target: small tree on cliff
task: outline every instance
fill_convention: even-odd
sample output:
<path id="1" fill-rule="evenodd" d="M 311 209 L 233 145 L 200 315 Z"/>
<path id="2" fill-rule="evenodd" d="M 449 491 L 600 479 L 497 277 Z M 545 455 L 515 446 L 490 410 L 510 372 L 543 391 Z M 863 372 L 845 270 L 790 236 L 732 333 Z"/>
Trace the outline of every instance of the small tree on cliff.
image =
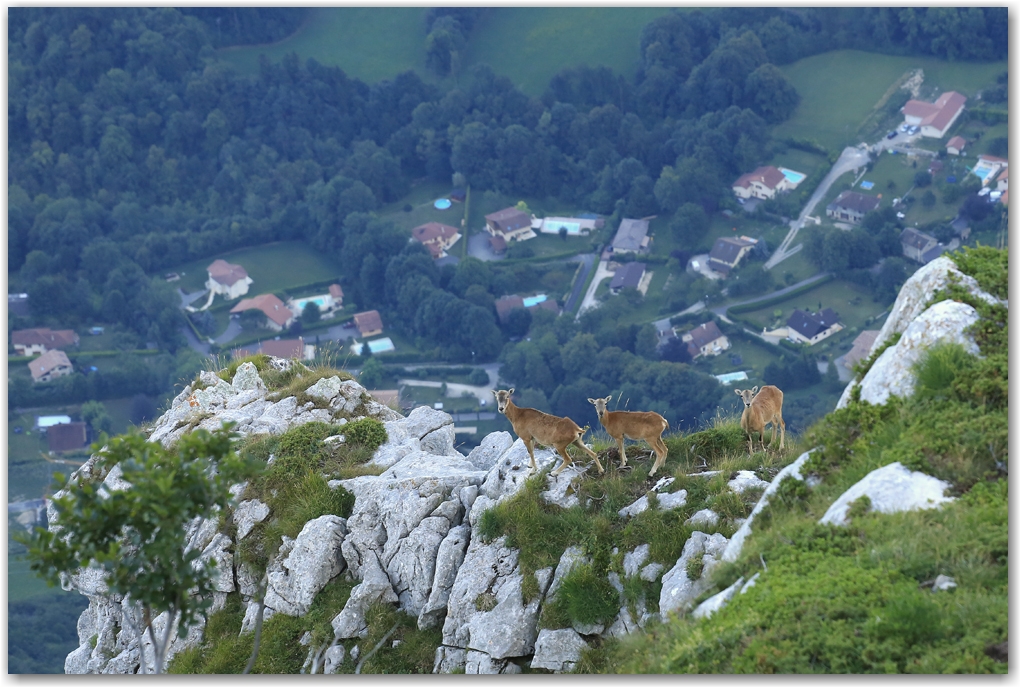
<path id="1" fill-rule="evenodd" d="M 141 672 L 147 672 L 144 638 L 147 634 L 152 646 L 155 671 L 161 673 L 174 622 L 179 619 L 177 636 L 185 637 L 188 627 L 211 606 L 215 561 L 198 561 L 201 550 L 185 550 L 187 524 L 198 516 L 209 517 L 230 503 L 229 487 L 252 474 L 253 468 L 237 456 L 231 447 L 231 433 L 228 427 L 210 433 L 202 429 L 182 436 L 171 451 L 137 433 L 115 437 L 104 449 L 95 443 L 92 448 L 99 457 L 93 469 L 104 475 L 119 464 L 127 488 L 109 489 L 100 481 L 74 480 L 62 485 L 62 475 L 54 475 L 63 491 L 51 500 L 57 516 L 50 530 L 39 528 L 18 538 L 27 546 L 31 567 L 52 585 L 88 566 L 102 570 L 110 593 L 125 596 L 125 627 L 134 630 L 139 643 Z M 160 633 L 152 623 L 163 611 L 169 615 Z"/>

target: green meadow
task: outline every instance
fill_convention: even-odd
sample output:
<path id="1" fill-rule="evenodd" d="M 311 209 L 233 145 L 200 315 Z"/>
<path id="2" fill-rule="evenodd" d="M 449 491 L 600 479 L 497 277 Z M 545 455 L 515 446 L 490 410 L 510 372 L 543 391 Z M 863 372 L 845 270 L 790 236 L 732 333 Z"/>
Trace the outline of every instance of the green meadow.
<path id="1" fill-rule="evenodd" d="M 652 20 L 670 11 L 668 7 L 498 7 L 489 9 L 477 21 L 461 60 L 461 74 L 480 62 L 490 65 L 497 73 L 508 77 L 526 94 L 540 96 L 552 76 L 561 69 L 578 65 L 607 66 L 630 78 L 640 64 L 640 31 Z M 257 73 L 260 54 L 276 63 L 293 51 L 303 60 L 312 58 L 325 65 L 340 67 L 349 76 L 373 83 L 412 69 L 430 82 L 436 79 L 425 70 L 426 7 L 312 7 L 307 21 L 293 35 L 275 44 L 226 48 L 218 51 L 216 56 L 248 75 Z"/>
<path id="2" fill-rule="evenodd" d="M 312 57 L 323 65 L 339 67 L 348 75 L 370 83 L 391 78 L 412 68 L 422 74 L 425 60 L 425 7 L 316 7 L 310 9 L 308 19 L 293 35 L 274 44 L 228 48 L 217 51 L 217 56 L 243 73 L 254 74 L 258 72 L 259 56 L 264 54 L 271 62 L 278 62 L 289 53 L 296 53 L 303 61 Z"/>
<path id="3" fill-rule="evenodd" d="M 247 297 L 251 297 L 260 294 L 278 292 L 295 286 L 339 278 L 339 266 L 303 241 L 282 241 L 234 250 L 187 263 L 168 270 L 177 272 L 182 278 L 174 284 L 188 293 L 203 289 L 208 276 L 206 269 L 215 259 L 221 258 L 232 264 L 239 264 L 245 269 L 252 280 Z M 195 308 L 205 304 L 205 300 L 194 303 Z"/>
<path id="4" fill-rule="evenodd" d="M 806 58 L 780 68 L 801 96 L 801 103 L 790 119 L 776 127 L 774 134 L 777 138 L 790 136 L 815 140 L 835 153 L 847 145 L 860 142 L 857 130 L 891 85 L 907 71 L 919 68 L 924 69 L 923 89 L 955 90 L 969 97 L 984 88 L 994 84 L 996 75 L 1008 69 L 1005 61 L 987 63 L 951 62 L 930 58 L 885 55 L 852 50 L 838 50 Z"/>

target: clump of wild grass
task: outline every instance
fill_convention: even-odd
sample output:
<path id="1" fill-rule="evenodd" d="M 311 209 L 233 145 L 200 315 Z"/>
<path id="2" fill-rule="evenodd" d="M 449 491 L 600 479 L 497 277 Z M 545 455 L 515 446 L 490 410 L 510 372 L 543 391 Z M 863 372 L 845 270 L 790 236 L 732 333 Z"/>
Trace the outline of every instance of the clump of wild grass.
<path id="1" fill-rule="evenodd" d="M 913 367 L 916 382 L 915 394 L 919 399 L 944 397 L 951 393 L 953 382 L 960 373 L 970 367 L 975 359 L 959 343 L 939 343 L 924 351 Z"/>

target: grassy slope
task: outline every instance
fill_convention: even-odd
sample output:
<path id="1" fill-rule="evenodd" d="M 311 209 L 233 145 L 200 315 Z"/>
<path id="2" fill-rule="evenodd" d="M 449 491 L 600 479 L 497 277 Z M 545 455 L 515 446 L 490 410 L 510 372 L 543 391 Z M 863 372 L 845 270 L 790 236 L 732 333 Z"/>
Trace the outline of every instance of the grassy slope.
<path id="1" fill-rule="evenodd" d="M 832 151 L 839 151 L 847 144 L 853 145 L 860 141 L 855 132 L 891 84 L 908 70 L 922 68 L 925 73 L 924 87 L 938 86 L 943 90 L 955 90 L 972 97 L 977 91 L 994 83 L 995 76 L 1006 69 L 1006 62 L 981 63 L 949 62 L 932 58 L 890 56 L 851 50 L 839 50 L 810 57 L 780 68 L 800 94 L 802 100 L 792 118 L 776 127 L 774 135 L 778 137 L 791 136 L 816 140 Z"/>
<path id="2" fill-rule="evenodd" d="M 279 291 L 304 284 L 336 278 L 339 276 L 339 268 L 334 262 L 302 241 L 284 241 L 243 248 L 187 263 L 165 271 L 176 271 L 182 278 L 174 285 L 189 293 L 203 288 L 208 276 L 206 269 L 215 259 L 219 258 L 243 266 L 253 281 L 246 297 Z M 206 302 L 202 300 L 193 305 L 199 307 Z M 222 302 L 219 296 L 213 305 Z"/>
<path id="3" fill-rule="evenodd" d="M 425 59 L 425 7 L 317 7 L 311 9 L 306 23 L 290 37 L 271 45 L 231 48 L 218 51 L 218 57 L 231 64 L 243 73 L 257 74 L 259 55 L 265 54 L 271 62 L 278 62 L 287 54 L 294 52 L 303 60 L 313 58 L 325 65 L 340 67 L 350 76 L 370 83 L 393 77 L 412 68 L 422 73 Z"/>

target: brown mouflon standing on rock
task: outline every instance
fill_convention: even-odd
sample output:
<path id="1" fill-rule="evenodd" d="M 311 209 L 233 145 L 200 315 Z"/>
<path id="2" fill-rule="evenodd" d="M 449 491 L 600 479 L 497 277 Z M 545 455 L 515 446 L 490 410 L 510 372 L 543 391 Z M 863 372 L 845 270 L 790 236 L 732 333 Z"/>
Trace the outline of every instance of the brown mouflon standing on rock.
<path id="1" fill-rule="evenodd" d="M 518 407 L 510 400 L 515 388 L 507 390 L 493 390 L 499 411 L 509 419 L 515 432 L 525 445 L 531 458 L 531 470 L 537 469 L 534 456 L 534 445 L 538 443 L 547 446 L 552 446 L 561 455 L 563 462 L 550 474 L 557 475 L 572 461 L 565 449 L 573 443 L 593 458 L 600 474 L 605 472 L 596 454 L 581 441 L 584 431 L 571 419 L 551 415 L 532 408 Z"/>
<path id="2" fill-rule="evenodd" d="M 610 395 L 604 398 L 594 399 L 588 397 L 588 401 L 594 405 L 600 421 L 610 436 L 616 440 L 621 455 L 621 467 L 626 467 L 627 461 L 624 446 L 624 438 L 647 441 L 656 453 L 656 457 L 648 477 L 652 477 L 665 461 L 668 450 L 661 438 L 662 433 L 669 428 L 668 421 L 657 413 L 649 411 L 642 412 L 634 411 L 607 411 L 607 405 L 613 396 Z"/>
<path id="3" fill-rule="evenodd" d="M 760 389 L 756 386 L 749 390 L 743 390 L 735 389 L 735 393 L 740 396 L 745 406 L 740 420 L 741 428 L 748 434 L 749 454 L 753 452 L 753 433 L 758 432 L 763 452 L 765 450 L 764 443 L 764 430 L 766 425 L 772 424 L 772 435 L 770 441 L 770 445 L 774 444 L 777 424 L 781 430 L 780 441 L 780 450 L 784 449 L 785 431 L 785 423 L 782 416 L 783 392 L 775 386 L 767 385 Z"/>

